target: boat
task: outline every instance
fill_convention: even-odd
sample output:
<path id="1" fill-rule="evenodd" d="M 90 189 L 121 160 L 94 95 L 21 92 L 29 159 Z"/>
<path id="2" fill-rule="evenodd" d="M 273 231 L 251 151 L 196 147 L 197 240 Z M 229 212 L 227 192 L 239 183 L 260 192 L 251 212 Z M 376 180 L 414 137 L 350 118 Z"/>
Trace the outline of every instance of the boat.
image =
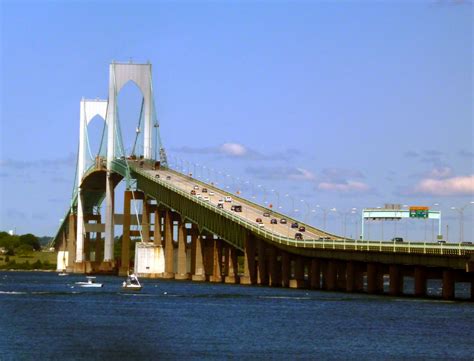
<path id="1" fill-rule="evenodd" d="M 62 273 L 58 273 L 58 276 L 68 276 L 69 274 L 65 272 L 60 272 Z"/>
<path id="2" fill-rule="evenodd" d="M 80 286 L 81 287 L 88 287 L 92 288 L 103 287 L 103 284 L 101 283 L 96 283 L 95 280 L 96 277 L 92 276 L 86 276 L 87 280 L 87 281 L 84 282 L 84 281 L 75 282 L 75 284 Z"/>
<path id="3" fill-rule="evenodd" d="M 139 291 L 142 289 L 142 285 L 140 283 L 137 276 L 134 274 L 130 274 L 129 276 L 128 274 L 127 280 L 122 283 L 122 290 L 127 291 Z"/>

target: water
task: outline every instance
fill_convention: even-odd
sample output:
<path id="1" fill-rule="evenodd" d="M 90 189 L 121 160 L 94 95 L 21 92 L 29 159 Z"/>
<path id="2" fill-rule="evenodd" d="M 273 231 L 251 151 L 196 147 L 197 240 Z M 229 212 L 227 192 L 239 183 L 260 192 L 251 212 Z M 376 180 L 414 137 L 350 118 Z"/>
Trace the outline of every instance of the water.
<path id="1" fill-rule="evenodd" d="M 455 360 L 474 360 L 474 304 L 467 302 L 449 302 L 314 291 L 156 280 L 143 280 L 144 288 L 140 294 L 125 294 L 120 292 L 121 278 L 100 276 L 96 280 L 104 283 L 104 288 L 90 289 L 74 287 L 74 282 L 85 279 L 81 276 L 59 277 L 54 273 L 14 272 L 0 272 L 0 360 L 177 360 L 266 359 L 281 360 L 298 359 L 343 360 L 351 359 L 368 360 L 425 360 L 432 359 Z"/>

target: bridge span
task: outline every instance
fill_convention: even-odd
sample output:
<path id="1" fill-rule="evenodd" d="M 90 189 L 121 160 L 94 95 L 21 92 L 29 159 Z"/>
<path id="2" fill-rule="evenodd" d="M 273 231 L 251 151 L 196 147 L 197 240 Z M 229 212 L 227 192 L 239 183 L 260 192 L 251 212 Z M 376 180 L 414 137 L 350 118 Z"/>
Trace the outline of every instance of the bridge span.
<path id="1" fill-rule="evenodd" d="M 84 146 L 79 148 L 77 187 L 66 215 L 54 239 L 55 246 L 58 251 L 58 268 L 79 273 L 110 273 L 127 274 L 132 268 L 142 276 L 172 279 L 316 289 L 377 294 L 404 295 L 404 277 L 414 277 L 413 295 L 422 297 L 427 295 L 427 280 L 442 279 L 442 298 L 454 299 L 456 282 L 470 283 L 471 300 L 474 300 L 474 245 L 418 243 L 409 242 L 398 243 L 355 240 L 341 237 L 303 223 L 298 220 L 252 202 L 242 196 L 230 193 L 211 183 L 206 183 L 172 169 L 167 163 L 166 154 L 158 137 L 153 144 L 151 129 L 157 127 L 151 85 L 151 64 L 112 63 L 110 68 L 109 99 L 105 101 L 81 101 L 81 120 L 80 145 L 87 140 L 83 135 L 89 120 L 97 114 L 104 118 L 108 133 L 106 157 L 98 153 L 90 167 L 86 167 Z M 144 94 L 144 123 L 148 125 L 144 134 L 144 150 L 142 155 L 126 154 L 121 143 L 116 105 L 116 96 L 122 86 L 130 79 L 136 82 Z M 120 181 L 127 181 L 122 215 L 115 212 L 115 188 Z M 106 206 L 105 223 L 98 209 L 104 199 Z M 117 240 L 113 232 L 121 227 L 122 235 Z M 113 252 L 118 241 L 121 246 L 120 255 Z M 384 287 L 384 278 L 389 283 L 387 291 Z M 134 249 L 135 256 L 133 262 L 130 256 Z"/>

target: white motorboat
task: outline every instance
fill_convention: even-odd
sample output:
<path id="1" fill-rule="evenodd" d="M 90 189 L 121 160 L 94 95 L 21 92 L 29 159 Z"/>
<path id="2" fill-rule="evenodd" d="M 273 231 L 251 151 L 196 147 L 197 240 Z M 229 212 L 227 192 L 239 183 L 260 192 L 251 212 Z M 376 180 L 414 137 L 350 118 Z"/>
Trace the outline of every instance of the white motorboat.
<path id="1" fill-rule="evenodd" d="M 59 276 L 68 276 L 68 273 L 64 272 L 62 272 L 57 275 Z"/>
<path id="2" fill-rule="evenodd" d="M 84 281 L 76 282 L 75 284 L 80 286 L 81 287 L 88 287 L 92 288 L 103 287 L 103 285 L 104 284 L 95 282 L 95 278 L 97 277 L 91 276 L 86 276 L 87 280 L 85 283 Z"/>
<path id="3" fill-rule="evenodd" d="M 129 291 L 140 291 L 142 288 L 142 286 L 139 281 L 137 276 L 134 274 L 130 274 L 127 278 L 127 280 L 122 283 L 122 290 Z"/>

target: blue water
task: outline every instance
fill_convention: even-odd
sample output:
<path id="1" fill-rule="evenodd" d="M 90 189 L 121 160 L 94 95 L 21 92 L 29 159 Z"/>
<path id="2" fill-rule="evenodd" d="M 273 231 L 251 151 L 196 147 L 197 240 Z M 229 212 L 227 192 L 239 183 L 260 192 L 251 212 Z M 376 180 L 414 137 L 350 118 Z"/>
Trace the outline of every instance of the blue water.
<path id="1" fill-rule="evenodd" d="M 0 360 L 178 360 L 265 359 L 282 360 L 305 359 L 330 360 L 428 360 L 432 359 L 473 361 L 474 357 L 474 304 L 467 302 L 450 302 L 326 292 L 156 280 L 143 280 L 144 288 L 140 294 L 124 294 L 120 292 L 121 278 L 100 276 L 96 280 L 104 283 L 104 288 L 92 289 L 78 288 L 73 282 L 84 280 L 82 276 L 59 277 L 54 273 L 14 272 L 0 272 Z"/>

